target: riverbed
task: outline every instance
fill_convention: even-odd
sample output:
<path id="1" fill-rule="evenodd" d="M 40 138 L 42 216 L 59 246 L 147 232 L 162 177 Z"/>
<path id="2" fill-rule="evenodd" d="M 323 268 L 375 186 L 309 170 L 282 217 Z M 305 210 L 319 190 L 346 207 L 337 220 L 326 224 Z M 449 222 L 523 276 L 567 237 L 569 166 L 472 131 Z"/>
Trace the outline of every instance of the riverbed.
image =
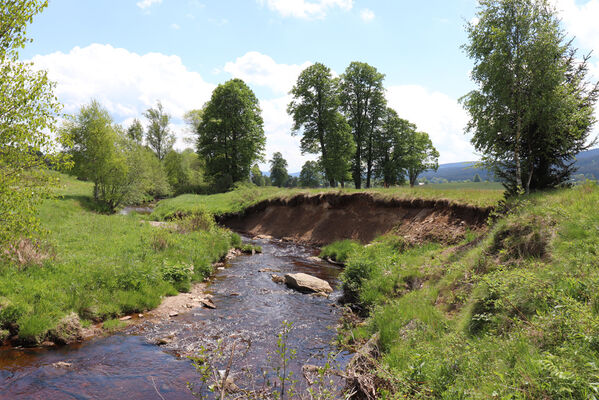
<path id="1" fill-rule="evenodd" d="M 298 352 L 290 364 L 295 379 L 301 380 L 301 366 L 305 364 L 323 365 L 327 354 L 336 354 L 336 360 L 342 368 L 349 360 L 349 354 L 339 352 L 334 344 L 336 333 L 335 328 L 342 311 L 336 302 L 340 295 L 339 267 L 315 259 L 316 249 L 296 244 L 265 240 L 249 241 L 262 247 L 264 253 L 239 256 L 216 271 L 207 289 L 217 309 L 197 307 L 161 322 L 138 322 L 116 334 L 91 340 L 81 344 L 49 349 L 30 349 L 0 348 L 0 399 L 161 399 L 193 399 L 187 383 L 201 385 L 201 380 L 188 357 L 202 353 L 213 356 L 218 348 L 226 349 L 224 358 L 215 363 L 227 363 L 231 346 L 235 343 L 236 350 L 231 371 L 240 387 L 264 386 L 264 376 L 275 381 L 273 370 L 281 361 L 276 354 L 277 338 L 285 320 L 292 324 L 287 345 Z M 328 298 L 300 293 L 272 281 L 271 274 L 281 275 L 295 272 L 304 272 L 328 281 L 335 290 Z"/>

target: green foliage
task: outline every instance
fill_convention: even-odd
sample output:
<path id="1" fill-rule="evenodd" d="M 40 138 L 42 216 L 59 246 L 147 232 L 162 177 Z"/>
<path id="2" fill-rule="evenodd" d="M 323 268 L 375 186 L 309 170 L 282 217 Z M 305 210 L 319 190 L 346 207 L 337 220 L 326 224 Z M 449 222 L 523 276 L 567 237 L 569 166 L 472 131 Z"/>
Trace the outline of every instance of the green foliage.
<path id="1" fill-rule="evenodd" d="M 414 186 L 418 178 L 419 174 L 427 170 L 437 170 L 439 153 L 432 144 L 432 142 L 427 134 L 423 132 L 410 132 L 407 138 L 407 155 L 405 160 L 407 169 L 410 186 Z"/>
<path id="2" fill-rule="evenodd" d="M 511 192 L 515 193 L 521 188 L 528 191 L 557 186 L 567 181 L 574 170 L 572 166 L 576 155 L 594 144 L 588 140 L 594 121 L 594 105 L 599 95 L 599 82 L 591 86 L 586 80 L 588 69 L 588 56 L 579 61 L 571 41 L 567 41 L 554 7 L 546 0 L 481 0 L 476 23 L 467 24 L 469 42 L 464 48 L 475 63 L 471 76 L 479 87 L 465 96 L 463 101 L 472 118 L 466 129 L 473 134 L 472 143 Z"/>
<path id="3" fill-rule="evenodd" d="M 189 193 L 201 193 L 207 191 L 207 186 L 204 180 L 204 163 L 193 150 L 187 149 L 180 153 L 174 150 L 169 151 L 164 159 L 163 163 L 165 171 L 168 177 L 168 181 L 176 194 Z"/>
<path id="4" fill-rule="evenodd" d="M 527 196 L 518 206 L 492 226 L 488 235 L 474 245 L 449 249 L 430 244 L 396 251 L 392 238 L 380 238 L 367 247 L 359 248 L 349 256 L 343 278 L 354 300 L 371 314 L 365 326 L 353 331 L 357 338 L 377 333 L 382 354 L 379 376 L 385 376 L 396 398 L 447 399 L 486 399 L 490 398 L 523 399 L 554 398 L 581 399 L 597 397 L 599 314 L 599 272 L 596 257 L 599 248 L 598 215 L 593 211 L 599 199 L 599 187 L 595 184 L 586 184 L 579 187 Z"/>
<path id="5" fill-rule="evenodd" d="M 170 121 L 170 117 L 164 110 L 161 102 L 158 102 L 156 108 L 150 108 L 143 114 L 149 120 L 149 125 L 146 134 L 146 141 L 149 147 L 153 150 L 160 161 L 162 161 L 166 155 L 172 148 L 175 141 L 175 136 L 170 131 L 169 125 Z"/>
<path id="6" fill-rule="evenodd" d="M 102 107 L 98 101 L 94 100 L 88 105 L 82 106 L 78 114 L 67 119 L 61 128 L 62 135 L 71 138 L 72 146 L 67 149 L 74 162 L 72 173 L 80 179 L 88 180 L 94 183 L 93 198 L 105 205 L 112 211 L 126 200 L 130 190 L 129 173 L 125 143 L 119 135 L 119 128 L 115 126 L 107 110 Z"/>
<path id="7" fill-rule="evenodd" d="M 144 135 L 144 130 L 142 125 L 140 121 L 136 118 L 129 127 L 126 132 L 129 139 L 135 143 L 139 145 L 141 145 L 143 141 Z"/>
<path id="8" fill-rule="evenodd" d="M 241 79 L 233 79 L 220 85 L 214 90 L 210 101 L 205 105 L 201 122 L 198 129 L 198 152 L 206 161 L 206 174 L 214 180 L 215 190 L 224 191 L 230 189 L 233 183 L 249 179 L 250 173 L 250 168 L 253 163 L 262 160 L 266 138 L 264 134 L 262 118 L 258 100 L 250 88 Z"/>
<path id="9" fill-rule="evenodd" d="M 42 199 L 50 194 L 50 188 L 55 182 L 52 175 L 48 173 L 48 166 L 67 168 L 63 155 L 50 153 L 57 147 L 66 143 L 65 138 L 54 138 L 56 117 L 61 107 L 53 93 L 54 85 L 48 78 L 45 71 L 34 72 L 31 64 L 19 61 L 19 51 L 30 41 L 26 36 L 26 28 L 33 18 L 47 6 L 47 1 L 37 1 L 30 0 L 2 2 L 0 6 L 0 106 L 0 254 L 4 255 L 7 248 L 23 238 L 32 237 L 40 233 L 39 221 L 37 217 L 38 208 Z"/>
<path id="10" fill-rule="evenodd" d="M 351 130 L 345 119 L 339 111 L 340 105 L 339 94 L 339 80 L 332 77 L 331 69 L 320 63 L 316 63 L 303 70 L 291 91 L 293 99 L 288 106 L 287 110 L 294 120 L 292 135 L 302 130 L 301 149 L 303 153 L 320 154 L 319 162 L 330 185 L 334 187 L 336 182 L 344 182 L 350 167 L 349 163 L 355 152 L 355 144 L 351 134 Z"/>
<path id="11" fill-rule="evenodd" d="M 322 248 L 319 257 L 322 258 L 330 258 L 330 259 L 341 263 L 345 263 L 353 252 L 362 247 L 358 242 L 351 240 L 342 240 L 330 244 Z"/>
<path id="12" fill-rule="evenodd" d="M 319 187 L 322 185 L 323 179 L 320 166 L 319 166 L 318 162 L 312 161 L 306 161 L 302 167 L 299 178 L 299 182 L 302 187 Z"/>
<path id="13" fill-rule="evenodd" d="M 375 139 L 377 129 L 380 125 L 380 121 L 386 107 L 383 83 L 385 75 L 378 72 L 376 68 L 361 62 L 352 62 L 341 76 L 340 91 L 340 97 L 342 108 L 350 126 L 356 146 L 353 162 L 353 177 L 356 189 L 360 189 L 362 185 L 362 176 L 366 175 L 366 188 L 371 187 L 371 180 L 373 172 L 375 155 Z M 367 167 L 364 172 L 364 163 Z"/>
<path id="14" fill-rule="evenodd" d="M 127 324 L 127 323 L 118 319 L 110 319 L 105 321 L 104 321 L 102 325 L 102 328 L 108 331 L 114 331 L 122 328 L 128 325 Z"/>
<path id="15" fill-rule="evenodd" d="M 153 151 L 134 142 L 125 143 L 126 149 L 127 167 L 126 189 L 126 195 L 122 202 L 126 204 L 138 204 L 150 201 L 156 198 L 166 197 L 172 193 L 171 187 L 167 179 L 167 175 L 163 165 L 156 156 Z"/>
<path id="16" fill-rule="evenodd" d="M 265 178 L 259 168 L 258 164 L 255 164 L 251 169 L 251 182 L 257 186 L 265 186 L 266 184 Z"/>
<path id="17" fill-rule="evenodd" d="M 283 187 L 289 178 L 287 170 L 288 165 L 286 160 L 285 160 L 280 152 L 275 152 L 272 159 L 269 162 L 271 166 L 270 172 L 270 176 L 273 186 Z"/>
<path id="18" fill-rule="evenodd" d="M 212 264 L 225 255 L 239 241 L 239 237 L 219 228 L 191 231 L 187 233 L 141 224 L 135 215 L 105 215 L 89 212 L 87 200 L 92 194 L 92 185 L 60 175 L 62 199 L 45 200 L 40 210 L 40 218 L 56 254 L 55 259 L 46 260 L 41 267 L 33 266 L 20 270 L 8 262 L 0 263 L 0 329 L 10 329 L 23 340 L 29 342 L 43 338 L 48 330 L 63 317 L 74 310 L 82 319 L 103 320 L 155 308 L 163 296 L 176 294 L 178 289 L 187 290 L 190 282 L 202 280 L 212 272 Z"/>
<path id="19" fill-rule="evenodd" d="M 395 110 L 387 108 L 383 114 L 381 126 L 375 139 L 375 146 L 376 150 L 374 164 L 374 172 L 376 177 L 383 180 L 383 186 L 388 187 L 392 185 L 400 184 L 404 183 L 406 174 L 408 151 L 408 139 L 416 130 L 416 126 L 400 118 Z"/>

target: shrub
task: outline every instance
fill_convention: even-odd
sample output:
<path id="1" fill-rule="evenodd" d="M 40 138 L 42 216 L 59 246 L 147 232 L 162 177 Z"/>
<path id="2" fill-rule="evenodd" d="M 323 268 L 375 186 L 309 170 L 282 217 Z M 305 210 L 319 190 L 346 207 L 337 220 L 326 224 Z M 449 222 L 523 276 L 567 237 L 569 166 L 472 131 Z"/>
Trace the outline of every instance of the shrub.
<path id="1" fill-rule="evenodd" d="M 332 260 L 342 263 L 346 263 L 351 253 L 357 249 L 361 248 L 360 243 L 352 240 L 341 240 L 328 245 L 322 248 L 321 252 L 319 256 L 322 258 L 329 258 Z"/>
<path id="2" fill-rule="evenodd" d="M 191 279 L 194 272 L 194 268 L 193 265 L 188 265 L 180 263 L 176 264 L 168 264 L 164 263 L 161 269 L 162 276 L 164 280 L 170 282 L 174 285 L 176 289 L 182 292 L 188 292 L 190 288 L 191 283 Z"/>

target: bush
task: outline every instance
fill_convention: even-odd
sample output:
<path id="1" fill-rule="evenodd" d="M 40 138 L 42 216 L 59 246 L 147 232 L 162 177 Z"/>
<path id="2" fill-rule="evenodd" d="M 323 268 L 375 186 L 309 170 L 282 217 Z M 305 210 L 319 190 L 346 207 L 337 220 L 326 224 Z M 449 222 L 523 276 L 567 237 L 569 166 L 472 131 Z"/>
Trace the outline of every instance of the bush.
<path id="1" fill-rule="evenodd" d="M 176 289 L 181 292 L 188 292 L 190 289 L 192 276 L 194 272 L 194 268 L 192 265 L 180 264 L 168 264 L 164 263 L 161 269 L 162 276 L 165 281 L 171 282 Z"/>

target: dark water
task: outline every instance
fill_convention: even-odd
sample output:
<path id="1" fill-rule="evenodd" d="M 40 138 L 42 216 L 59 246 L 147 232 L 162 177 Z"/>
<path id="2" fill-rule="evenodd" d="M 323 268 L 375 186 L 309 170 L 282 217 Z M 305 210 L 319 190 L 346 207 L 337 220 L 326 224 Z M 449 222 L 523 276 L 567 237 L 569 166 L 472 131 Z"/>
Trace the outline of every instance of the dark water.
<path id="1" fill-rule="evenodd" d="M 300 366 L 305 363 L 322 364 L 324 355 L 337 349 L 331 344 L 335 336 L 334 328 L 342 312 L 335 304 L 339 295 L 337 275 L 341 272 L 337 267 L 310 259 L 315 253 L 314 249 L 286 243 L 259 241 L 264 253 L 236 258 L 225 269 L 217 271 L 209 290 L 218 309 L 195 308 L 166 322 L 156 324 L 146 323 L 129 328 L 126 332 L 76 345 L 53 349 L 0 349 L 0 399 L 160 399 L 157 390 L 166 399 L 193 399 L 186 382 L 199 384 L 200 380 L 187 356 L 197 354 L 203 346 L 210 351 L 220 347 L 228 349 L 234 343 L 238 344 L 233 369 L 236 382 L 242 386 L 250 384 L 260 385 L 263 381 L 262 370 L 269 374 L 277 363 L 275 355 L 277 334 L 284 319 L 293 323 L 288 342 L 289 347 L 297 350 L 297 357 L 290 365 L 296 376 L 301 377 Z M 271 281 L 271 273 L 282 275 L 288 272 L 305 272 L 329 281 L 336 291 L 328 298 L 298 293 Z M 172 342 L 162 347 L 152 344 L 159 338 L 169 337 Z M 59 360 L 73 364 L 70 368 L 62 368 L 51 365 Z M 342 365 L 347 362 L 348 354 L 340 354 L 337 359 Z M 248 367 L 254 380 L 241 372 L 243 367 Z M 280 272 L 259 272 L 262 268 Z"/>

